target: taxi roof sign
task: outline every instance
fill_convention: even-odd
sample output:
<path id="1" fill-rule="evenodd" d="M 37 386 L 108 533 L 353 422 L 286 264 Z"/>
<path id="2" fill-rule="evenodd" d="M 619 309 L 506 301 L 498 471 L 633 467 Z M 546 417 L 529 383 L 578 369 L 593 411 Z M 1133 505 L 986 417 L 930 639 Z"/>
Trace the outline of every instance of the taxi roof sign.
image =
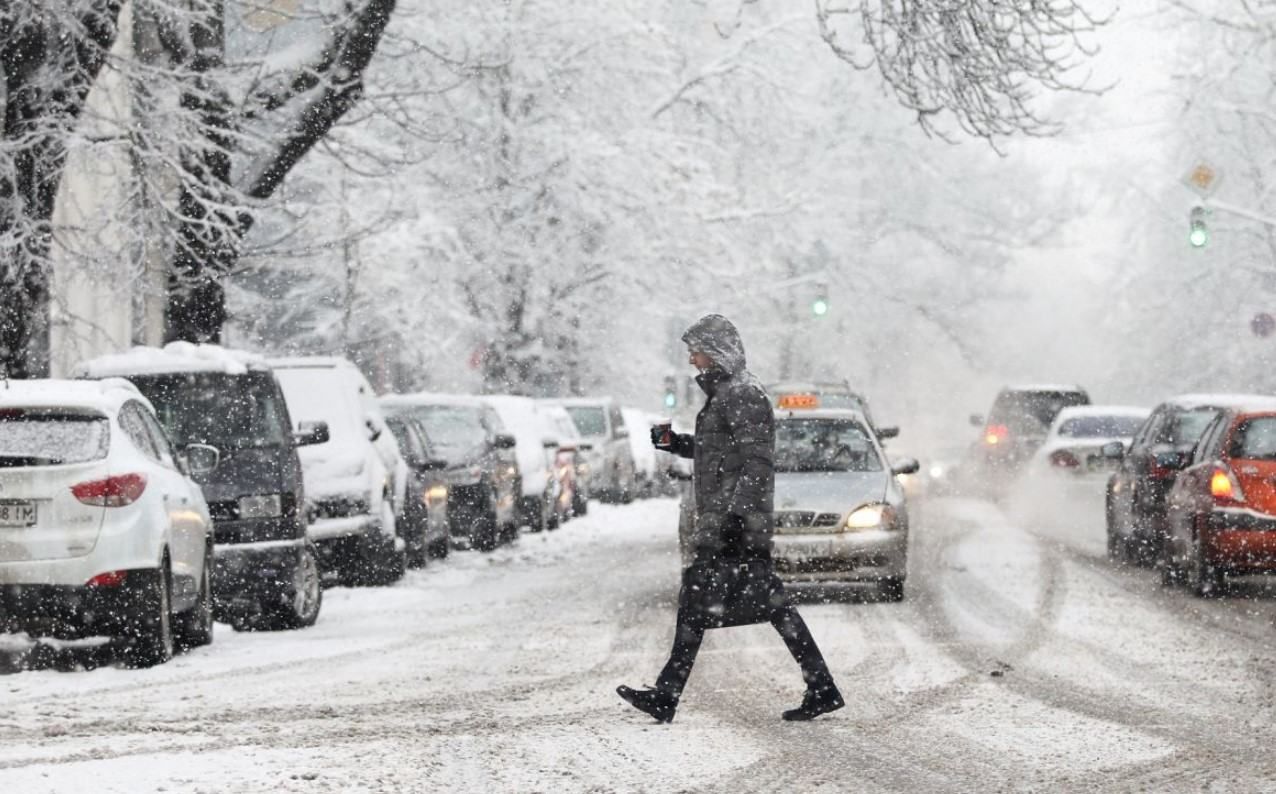
<path id="1" fill-rule="evenodd" d="M 779 395 L 777 402 L 778 408 L 790 410 L 797 409 L 814 409 L 819 407 L 819 399 L 816 394 L 804 393 L 790 393 Z"/>

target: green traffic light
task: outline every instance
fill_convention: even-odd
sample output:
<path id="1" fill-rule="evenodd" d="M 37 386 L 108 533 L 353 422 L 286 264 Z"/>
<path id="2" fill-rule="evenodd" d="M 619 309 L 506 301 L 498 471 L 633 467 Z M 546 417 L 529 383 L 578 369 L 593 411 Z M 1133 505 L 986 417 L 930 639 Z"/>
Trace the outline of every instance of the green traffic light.
<path id="1" fill-rule="evenodd" d="M 1209 232 L 1203 223 L 1194 223 L 1189 234 L 1189 241 L 1192 247 L 1199 248 L 1203 247 L 1209 242 Z"/>
<path id="2" fill-rule="evenodd" d="M 664 399 L 664 403 L 667 408 L 671 408 L 675 407 L 676 403 L 676 395 L 671 392 L 665 394 Z"/>
<path id="3" fill-rule="evenodd" d="M 811 308 L 813 314 L 818 317 L 826 315 L 829 310 L 829 304 L 827 300 L 822 298 L 820 298 L 813 301 Z"/>

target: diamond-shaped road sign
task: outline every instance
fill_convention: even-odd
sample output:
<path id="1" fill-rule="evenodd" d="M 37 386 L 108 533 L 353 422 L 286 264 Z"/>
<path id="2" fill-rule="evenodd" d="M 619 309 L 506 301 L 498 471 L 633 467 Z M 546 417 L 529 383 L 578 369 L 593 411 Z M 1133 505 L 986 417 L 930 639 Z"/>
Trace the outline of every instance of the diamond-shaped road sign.
<path id="1" fill-rule="evenodd" d="M 1207 198 L 1214 193 L 1222 178 L 1222 173 L 1220 169 L 1203 160 L 1197 162 L 1184 176 L 1182 180 L 1184 184 L 1204 198 Z"/>

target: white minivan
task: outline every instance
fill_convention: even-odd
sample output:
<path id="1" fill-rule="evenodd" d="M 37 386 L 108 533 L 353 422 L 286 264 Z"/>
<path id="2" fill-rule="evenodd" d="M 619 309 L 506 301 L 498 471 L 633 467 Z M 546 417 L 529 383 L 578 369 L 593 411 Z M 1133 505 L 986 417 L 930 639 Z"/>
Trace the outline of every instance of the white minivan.
<path id="1" fill-rule="evenodd" d="M 7 381 L 0 389 L 0 629 L 65 639 L 107 635 L 124 641 L 125 660 L 138 667 L 167 662 L 177 645 L 189 647 L 210 643 L 213 632 L 211 573 L 214 547 L 211 518 L 200 488 L 187 474 L 216 468 L 218 451 L 198 443 L 174 451 L 145 397 L 129 381 L 113 378 L 100 381 Z"/>
<path id="2" fill-rule="evenodd" d="M 291 418 L 297 424 L 324 422 L 328 426 L 329 441 L 299 449 L 310 516 L 309 533 L 318 548 L 324 569 L 335 573 L 344 584 L 389 584 L 401 578 L 406 566 L 406 543 L 397 530 L 397 517 L 406 494 L 408 470 L 393 434 L 387 426 L 371 385 L 352 362 L 340 357 L 299 357 L 275 359 L 268 362 L 281 386 Z"/>

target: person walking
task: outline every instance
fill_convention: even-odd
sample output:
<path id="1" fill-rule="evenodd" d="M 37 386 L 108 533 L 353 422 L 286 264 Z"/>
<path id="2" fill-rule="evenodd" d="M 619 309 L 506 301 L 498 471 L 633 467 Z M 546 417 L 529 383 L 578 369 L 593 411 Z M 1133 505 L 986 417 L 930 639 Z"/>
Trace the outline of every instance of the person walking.
<path id="1" fill-rule="evenodd" d="M 696 516 L 691 538 L 692 561 L 683 571 L 673 648 L 654 688 L 640 690 L 621 685 L 616 691 L 626 702 L 661 722 L 672 722 L 706 629 L 771 622 L 801 668 L 807 688 L 800 707 L 782 712 L 783 720 L 808 720 L 843 707 L 844 702 L 812 635 L 775 574 L 771 553 L 773 521 L 775 421 L 770 401 L 763 387 L 746 368 L 745 352 L 737 329 L 727 318 L 712 313 L 695 322 L 683 335 L 693 365 L 701 372 L 695 379 L 708 397 L 696 420 L 694 435 L 672 433 L 668 426 L 652 427 L 652 443 L 658 448 L 693 460 Z"/>

